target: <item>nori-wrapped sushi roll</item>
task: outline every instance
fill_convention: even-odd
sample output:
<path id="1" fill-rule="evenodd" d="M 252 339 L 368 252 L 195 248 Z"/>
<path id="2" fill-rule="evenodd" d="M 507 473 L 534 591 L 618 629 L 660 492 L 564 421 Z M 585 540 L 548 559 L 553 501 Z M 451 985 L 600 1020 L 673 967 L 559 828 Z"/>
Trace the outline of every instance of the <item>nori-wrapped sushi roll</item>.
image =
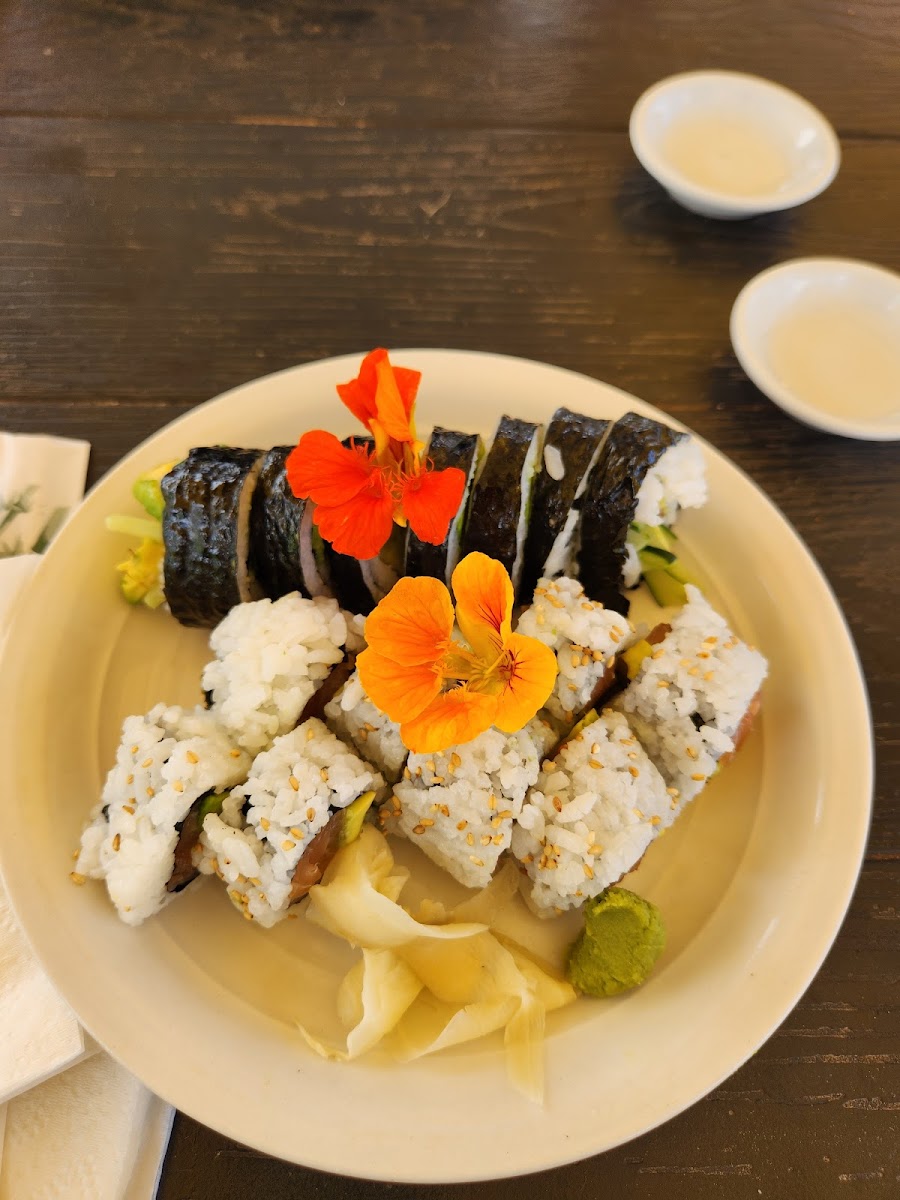
<path id="1" fill-rule="evenodd" d="M 182 624 L 209 627 L 216 625 L 237 603 L 258 598 L 262 595 L 250 563 L 250 514 L 253 495 L 263 458 L 260 451 L 222 447 L 193 448 L 186 459 L 179 463 L 160 481 L 165 504 L 162 522 L 164 546 L 164 590 L 171 612 Z"/>
<path id="2" fill-rule="evenodd" d="M 407 541 L 405 574 L 411 576 L 431 576 L 442 580 L 449 586 L 452 574 L 460 556 L 460 546 L 475 477 L 483 456 L 483 444 L 479 435 L 459 432 L 436 426 L 432 433 L 426 456 L 436 472 L 453 467 L 461 469 L 466 477 L 466 484 L 457 513 L 450 525 L 447 538 L 439 545 L 423 542 L 410 530 Z"/>
<path id="3" fill-rule="evenodd" d="M 462 541 L 461 557 L 473 552 L 481 552 L 501 562 L 511 577 L 513 588 L 517 590 L 522 571 L 524 547 L 538 458 L 540 452 L 543 426 L 504 415 L 500 421 L 491 447 L 474 487 L 468 519 Z"/>
<path id="4" fill-rule="evenodd" d="M 622 594 L 622 588 L 637 585 L 641 570 L 636 551 L 627 541 L 633 521 L 655 526 L 663 522 L 671 523 L 681 506 L 698 506 L 705 502 L 706 492 L 702 454 L 688 434 L 632 412 L 617 420 L 608 436 L 588 483 L 583 503 L 577 573 L 589 597 L 626 614 L 630 603 Z"/>
<path id="5" fill-rule="evenodd" d="M 251 561 L 254 572 L 266 596 L 274 600 L 295 590 L 307 596 L 300 564 L 300 529 L 306 502 L 293 494 L 286 475 L 285 462 L 293 448 L 289 446 L 276 446 L 264 455 L 253 497 L 250 522 Z"/>
<path id="6" fill-rule="evenodd" d="M 545 436 L 542 468 L 536 480 L 520 591 L 524 599 L 530 597 L 540 578 L 551 578 L 569 570 L 581 509 L 581 503 L 591 471 L 597 460 L 611 422 L 559 408 L 554 414 Z"/>

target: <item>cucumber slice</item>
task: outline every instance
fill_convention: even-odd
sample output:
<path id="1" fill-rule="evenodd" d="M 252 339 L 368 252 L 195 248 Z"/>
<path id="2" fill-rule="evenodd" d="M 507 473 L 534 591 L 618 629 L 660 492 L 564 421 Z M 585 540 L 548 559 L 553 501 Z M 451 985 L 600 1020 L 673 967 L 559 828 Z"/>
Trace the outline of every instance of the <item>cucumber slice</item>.
<path id="1" fill-rule="evenodd" d="M 663 607 L 672 606 L 683 606 L 686 602 L 686 594 L 683 582 L 673 577 L 668 569 L 655 569 L 645 572 L 644 579 L 656 602 Z"/>
<path id="2" fill-rule="evenodd" d="M 657 569 L 668 570 L 676 560 L 676 556 L 669 551 L 650 546 L 645 546 L 637 552 L 643 574 Z"/>

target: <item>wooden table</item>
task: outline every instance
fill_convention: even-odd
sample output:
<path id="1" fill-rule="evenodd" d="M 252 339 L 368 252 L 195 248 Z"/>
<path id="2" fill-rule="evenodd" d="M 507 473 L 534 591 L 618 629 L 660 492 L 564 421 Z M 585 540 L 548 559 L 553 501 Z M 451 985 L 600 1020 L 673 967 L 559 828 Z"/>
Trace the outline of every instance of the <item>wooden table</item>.
<path id="1" fill-rule="evenodd" d="M 785 416 L 748 383 L 730 351 L 727 314 L 743 282 L 776 261 L 800 255 L 847 255 L 900 267 L 900 8 L 891 0 L 677 0 L 275 0 L 259 5 L 192 0 L 71 0 L 66 4 L 7 0 L 2 9 L 2 316 L 0 428 L 89 437 L 94 480 L 143 437 L 211 394 L 290 364 L 378 344 L 483 348 L 546 360 L 607 380 L 671 412 L 732 457 L 781 506 L 819 559 L 847 613 L 868 676 L 878 745 L 878 790 L 869 852 L 850 914 L 820 974 L 780 1030 L 738 1073 L 680 1118 L 616 1151 L 532 1180 L 433 1190 L 437 1197 L 629 1196 L 678 1200 L 900 1196 L 900 1047 L 897 1004 L 900 981 L 900 762 L 897 613 L 900 590 L 900 454 L 896 445 L 854 442 L 816 433 Z M 826 194 L 798 210 L 737 224 L 709 222 L 678 209 L 636 164 L 625 135 L 629 109 L 642 90 L 660 76 L 704 65 L 762 73 L 802 92 L 832 119 L 844 147 L 841 174 Z M 329 1178 L 268 1159 L 179 1117 L 160 1189 L 161 1200 L 312 1196 L 339 1200 L 421 1196 L 425 1190 Z"/>

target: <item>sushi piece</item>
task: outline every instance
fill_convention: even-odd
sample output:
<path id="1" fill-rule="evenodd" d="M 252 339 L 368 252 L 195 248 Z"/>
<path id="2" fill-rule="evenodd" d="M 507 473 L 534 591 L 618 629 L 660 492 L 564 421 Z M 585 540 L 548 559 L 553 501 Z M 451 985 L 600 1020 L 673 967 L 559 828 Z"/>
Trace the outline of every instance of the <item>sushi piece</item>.
<path id="1" fill-rule="evenodd" d="M 280 738 L 255 759 L 247 781 L 234 789 L 219 813 L 207 816 L 202 827 L 200 869 L 205 873 L 218 873 L 227 885 L 229 897 L 245 916 L 268 928 L 287 916 L 289 906 L 301 899 L 320 878 L 339 847 L 358 833 L 368 806 L 384 782 L 381 776 L 347 747 L 319 721 L 312 718 Z"/>
<path id="2" fill-rule="evenodd" d="M 654 528 L 664 524 L 671 526 L 682 507 L 700 507 L 706 500 L 705 470 L 701 450 L 689 435 L 634 413 L 628 413 L 612 426 L 584 494 L 577 560 L 578 574 L 589 597 L 626 613 L 629 606 L 622 589 L 635 586 L 640 580 L 641 566 L 637 551 L 628 538 L 633 522 Z"/>
<path id="3" fill-rule="evenodd" d="M 478 551 L 497 559 L 510 575 L 514 590 L 518 590 L 524 559 L 525 538 L 530 514 L 531 502 L 541 445 L 543 426 L 503 415 L 474 487 L 466 527 L 462 537 L 461 556 Z"/>
<path id="4" fill-rule="evenodd" d="M 263 458 L 252 500 L 250 522 L 251 565 L 264 594 L 273 600 L 292 592 L 307 594 L 300 559 L 300 531 L 306 502 L 294 496 L 287 479 L 285 462 L 293 447 L 279 446 L 267 451 Z"/>
<path id="5" fill-rule="evenodd" d="M 409 752 L 401 739 L 398 725 L 373 704 L 363 689 L 358 672 L 354 671 L 344 685 L 324 708 L 325 723 L 344 741 L 350 743 L 361 757 L 375 766 L 390 785 L 399 779 Z"/>
<path id="6" fill-rule="evenodd" d="M 543 449 L 542 466 L 536 480 L 520 590 L 525 598 L 530 597 L 541 578 L 552 578 L 570 571 L 575 540 L 581 515 L 581 505 L 590 474 L 596 463 L 606 436 L 612 425 L 610 421 L 585 416 L 560 407 L 554 414 L 546 433 Z"/>
<path id="7" fill-rule="evenodd" d="M 162 479 L 161 488 L 165 503 L 162 519 L 164 547 L 164 590 L 171 612 L 182 624 L 206 627 L 215 626 L 236 604 L 256 599 L 262 594 L 250 563 L 250 517 L 253 495 L 263 458 L 259 451 L 216 447 L 193 448 L 186 459 L 176 465 Z"/>
<path id="8" fill-rule="evenodd" d="M 542 756 L 557 737 L 552 725 L 536 717 L 517 733 L 506 734 L 492 728 L 467 743 L 435 755 L 411 755 L 392 797 L 382 806 L 380 817 L 383 828 L 410 838 L 434 862 L 465 886 L 479 888 L 488 885 L 502 853 L 509 847 L 514 819 L 519 813 L 528 787 L 537 780 Z"/>
<path id="9" fill-rule="evenodd" d="M 473 484 L 484 455 L 482 439 L 476 434 L 467 434 L 439 427 L 433 429 L 426 456 L 436 472 L 453 467 L 461 469 L 466 477 L 466 484 L 457 513 L 451 524 L 445 541 L 439 545 L 423 542 L 410 530 L 408 536 L 406 551 L 405 574 L 411 576 L 432 576 L 450 585 L 453 570 L 459 561 L 461 540 L 466 521 Z"/>
<path id="10" fill-rule="evenodd" d="M 580 581 L 565 576 L 552 580 L 542 579 L 535 590 L 533 603 L 522 611 L 516 632 L 538 639 L 553 650 L 557 658 L 558 671 L 553 690 L 543 710 L 556 722 L 561 733 L 568 733 L 585 711 L 600 703 L 615 682 L 615 659 L 634 639 L 634 630 L 628 619 L 596 602 L 588 600 Z"/>
<path id="11" fill-rule="evenodd" d="M 168 887 L 176 867 L 175 856 L 181 824 L 198 801 L 229 790 L 246 778 L 251 758 L 228 738 L 211 713 L 202 709 L 187 710 L 159 704 L 146 715 L 126 718 L 114 765 L 107 777 L 100 802 L 83 834 L 74 877 L 103 879 L 121 919 L 135 926 L 164 907 L 187 880 L 180 877 L 175 887 Z"/>
<path id="12" fill-rule="evenodd" d="M 264 599 L 235 607 L 210 635 L 210 647 L 216 657 L 203 668 L 202 685 L 209 698 L 214 716 L 237 744 L 254 754 L 268 747 L 275 738 L 294 728 L 317 689 L 323 685 L 332 671 L 344 658 L 349 633 L 347 619 L 334 599 L 305 599 L 295 592 L 275 601 Z"/>
<path id="13" fill-rule="evenodd" d="M 576 908 L 617 881 L 637 864 L 652 840 L 676 818 L 676 806 L 659 771 L 655 768 L 623 715 L 609 711 L 586 724 L 560 748 L 553 761 L 544 763 L 537 782 L 529 791 L 512 832 L 511 849 L 526 873 L 525 897 L 538 916 L 552 917 L 567 909 Z"/>
<path id="14" fill-rule="evenodd" d="M 665 779 L 676 800 L 682 804 L 697 796 L 719 764 L 739 748 L 759 707 L 759 691 L 768 670 L 765 658 L 733 634 L 724 618 L 711 607 L 697 588 L 687 585 L 688 604 L 672 618 L 670 632 L 640 658 L 640 644 L 630 651 L 633 680 L 614 702 L 614 707 L 625 714 L 644 748 Z"/>

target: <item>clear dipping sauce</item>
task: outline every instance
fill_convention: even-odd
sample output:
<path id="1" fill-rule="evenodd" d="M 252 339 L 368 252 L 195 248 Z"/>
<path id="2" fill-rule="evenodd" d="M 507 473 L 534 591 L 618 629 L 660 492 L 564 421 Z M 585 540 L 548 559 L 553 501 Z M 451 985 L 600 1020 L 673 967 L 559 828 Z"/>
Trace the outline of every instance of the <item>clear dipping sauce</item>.
<path id="1" fill-rule="evenodd" d="M 771 130 L 743 114 L 712 113 L 704 112 L 684 115 L 675 119 L 662 140 L 662 150 L 673 166 L 696 185 L 732 195 L 746 197 L 771 193 L 789 181 L 791 166 L 787 153 L 774 144 Z"/>
<path id="2" fill-rule="evenodd" d="M 770 332 L 769 353 L 772 370 L 797 398 L 826 413 L 866 420 L 876 420 L 900 415 L 900 323 L 876 311 L 866 311 L 838 299 L 803 305 L 784 316 Z"/>

